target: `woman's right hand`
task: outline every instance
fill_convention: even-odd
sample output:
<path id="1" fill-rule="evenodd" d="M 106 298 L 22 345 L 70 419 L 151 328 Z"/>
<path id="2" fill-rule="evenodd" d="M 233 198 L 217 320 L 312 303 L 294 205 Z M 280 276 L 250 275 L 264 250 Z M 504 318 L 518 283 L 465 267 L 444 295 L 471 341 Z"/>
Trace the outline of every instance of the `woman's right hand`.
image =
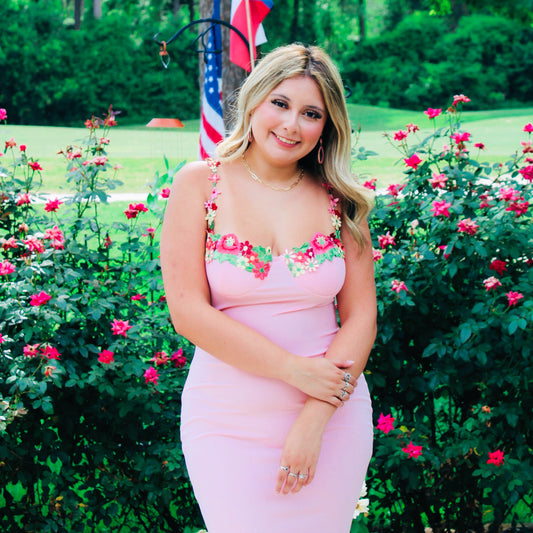
<path id="1" fill-rule="evenodd" d="M 355 363 L 352 361 L 347 361 L 335 362 L 330 359 L 322 357 L 311 358 L 295 356 L 289 364 L 288 372 L 287 383 L 299 389 L 308 395 L 331 404 L 336 407 L 343 405 L 343 402 L 348 400 L 353 392 L 356 384 L 356 377 L 350 376 L 349 380 L 345 382 L 345 377 L 349 372 L 349 368 Z"/>

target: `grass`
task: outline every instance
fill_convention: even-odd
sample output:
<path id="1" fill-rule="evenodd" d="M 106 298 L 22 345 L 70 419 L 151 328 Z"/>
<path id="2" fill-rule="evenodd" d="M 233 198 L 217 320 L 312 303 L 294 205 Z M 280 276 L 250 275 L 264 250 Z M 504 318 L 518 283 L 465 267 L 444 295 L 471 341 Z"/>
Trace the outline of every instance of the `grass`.
<path id="1" fill-rule="evenodd" d="M 151 182 L 155 172 L 164 168 L 163 157 L 167 157 L 172 167 L 182 160 L 197 160 L 199 120 L 185 122 L 185 128 L 175 130 L 147 128 L 143 125 L 118 127 L 111 132 L 110 161 L 113 165 L 119 163 L 123 166 L 118 176 L 124 183 L 116 192 L 144 192 L 147 183 Z M 348 110 L 353 126 L 361 125 L 360 145 L 379 154 L 366 161 L 357 162 L 355 169 L 358 174 L 366 179 L 376 177 L 380 187 L 403 179 L 403 165 L 397 163 L 402 156 L 384 138 L 383 133 L 405 128 L 407 123 L 414 122 L 423 128 L 419 135 L 420 140 L 432 131 L 429 119 L 421 112 L 348 104 Z M 78 128 L 8 125 L 0 127 L 5 140 L 14 137 L 17 142 L 28 145 L 28 154 L 38 160 L 43 167 L 43 192 L 66 192 L 69 188 L 65 181 L 65 160 L 56 153 L 68 145 L 80 143 L 86 134 L 86 128 Z M 521 146 L 519 142 L 526 139 L 526 134 L 522 131 L 525 124 L 533 120 L 533 108 L 465 112 L 463 116 L 466 130 L 472 133 L 472 142 L 483 142 L 487 149 L 481 156 L 482 160 L 491 162 L 504 161 Z M 446 116 L 436 118 L 437 128 L 446 125 Z"/>

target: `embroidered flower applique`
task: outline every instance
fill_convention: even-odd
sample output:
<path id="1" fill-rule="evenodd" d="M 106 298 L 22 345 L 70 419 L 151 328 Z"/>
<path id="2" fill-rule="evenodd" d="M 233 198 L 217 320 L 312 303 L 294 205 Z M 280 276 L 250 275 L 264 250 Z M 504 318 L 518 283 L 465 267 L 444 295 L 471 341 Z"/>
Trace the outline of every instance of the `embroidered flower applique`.
<path id="1" fill-rule="evenodd" d="M 327 236 L 317 232 L 314 237 L 310 242 L 286 251 L 284 255 L 285 262 L 293 276 L 297 277 L 305 273 L 315 271 L 320 265 L 326 261 L 330 261 L 337 257 L 344 258 L 344 249 L 339 235 L 336 234 L 338 230 Z"/>
<path id="2" fill-rule="evenodd" d="M 216 187 L 220 178 L 217 173 L 219 163 L 209 158 L 207 163 L 211 171 L 210 180 L 214 183 L 210 199 L 204 205 L 206 209 L 207 233 L 205 252 L 205 260 L 208 264 L 215 259 L 220 262 L 228 262 L 243 270 L 253 273 L 255 277 L 263 280 L 268 276 L 273 258 L 271 248 L 258 245 L 253 245 L 248 241 L 240 242 L 237 236 L 231 233 L 223 235 L 214 233 L 214 224 L 217 208 L 216 200 L 220 194 Z M 292 275 L 296 277 L 307 272 L 313 272 L 323 263 L 336 257 L 344 258 L 344 249 L 340 238 L 341 216 L 337 208 L 338 199 L 333 197 L 331 188 L 327 188 L 330 201 L 329 211 L 334 231 L 329 236 L 317 232 L 312 240 L 301 245 L 285 251 L 283 258 Z"/>

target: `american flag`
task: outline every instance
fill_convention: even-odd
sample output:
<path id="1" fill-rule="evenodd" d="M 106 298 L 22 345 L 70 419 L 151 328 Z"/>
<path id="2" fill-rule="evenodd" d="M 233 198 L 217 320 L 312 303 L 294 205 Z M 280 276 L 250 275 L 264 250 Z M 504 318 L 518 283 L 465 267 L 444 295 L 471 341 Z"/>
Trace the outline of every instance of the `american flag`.
<path id="1" fill-rule="evenodd" d="M 205 159 L 214 155 L 216 144 L 224 138 L 224 128 L 222 104 L 221 100 L 222 72 L 222 64 L 221 53 L 213 53 L 212 50 L 222 50 L 222 46 L 220 25 L 216 24 L 211 28 L 208 40 L 208 51 L 204 56 L 206 60 L 204 82 L 204 90 L 202 100 L 201 122 L 200 127 L 200 142 L 199 151 L 200 159 Z M 212 18 L 220 19 L 220 0 L 214 0 Z"/>
<path id="2" fill-rule="evenodd" d="M 232 0 L 231 5 L 231 16 L 230 20 L 231 24 L 241 31 L 247 39 L 251 40 L 253 45 L 252 48 L 254 60 L 257 56 L 256 49 L 256 45 L 266 42 L 264 31 L 261 23 L 272 8 L 273 4 L 273 0 Z M 240 37 L 235 32 L 230 31 L 230 61 L 238 65 L 249 72 L 251 71 L 251 64 L 250 51 Z M 247 5 L 248 5 L 251 27 L 248 29 Z"/>

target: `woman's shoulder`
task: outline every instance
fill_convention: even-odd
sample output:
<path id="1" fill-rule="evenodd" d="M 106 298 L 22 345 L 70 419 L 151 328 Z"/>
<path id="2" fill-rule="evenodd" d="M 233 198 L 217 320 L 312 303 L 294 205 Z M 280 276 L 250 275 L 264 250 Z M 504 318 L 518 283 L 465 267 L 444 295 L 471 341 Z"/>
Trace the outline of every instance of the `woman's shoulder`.
<path id="1" fill-rule="evenodd" d="M 201 179 L 202 177 L 206 179 L 212 174 L 211 163 L 206 160 L 204 161 L 196 161 L 188 162 L 181 168 L 177 174 L 178 179 L 186 181 Z"/>
<path id="2" fill-rule="evenodd" d="M 204 193 L 212 188 L 213 183 L 210 179 L 214 172 L 212 161 L 194 161 L 187 163 L 179 170 L 174 179 L 173 182 L 175 188 Z"/>

